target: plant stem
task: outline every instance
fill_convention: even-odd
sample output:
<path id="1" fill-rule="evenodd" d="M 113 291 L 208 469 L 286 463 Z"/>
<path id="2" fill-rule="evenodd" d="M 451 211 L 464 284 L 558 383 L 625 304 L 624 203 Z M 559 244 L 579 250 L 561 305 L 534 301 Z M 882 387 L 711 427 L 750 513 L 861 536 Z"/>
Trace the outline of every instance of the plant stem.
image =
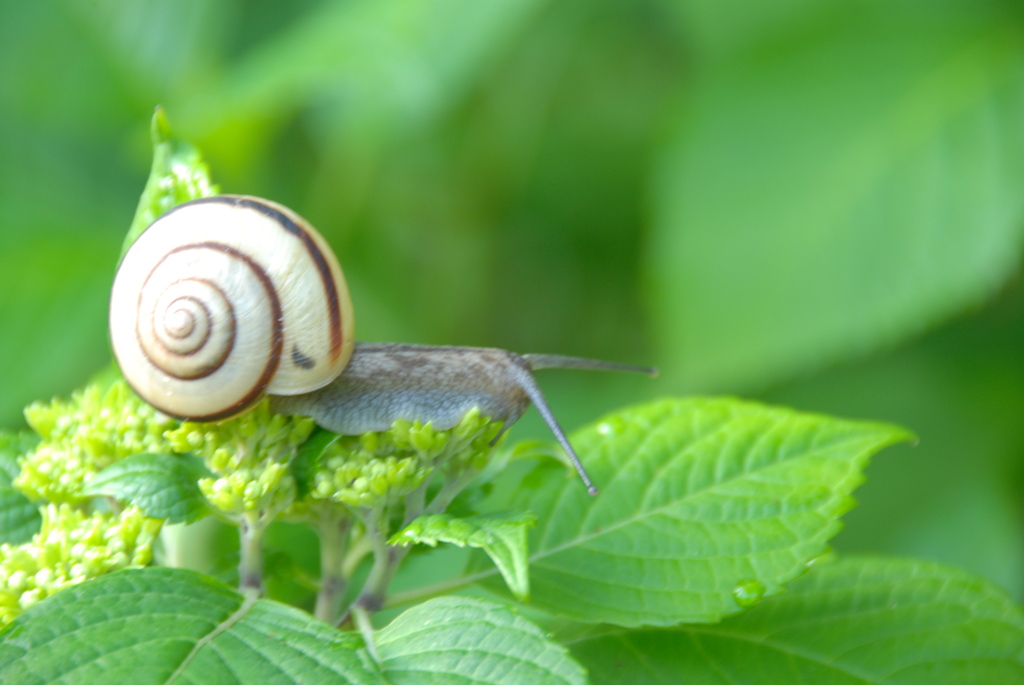
<path id="1" fill-rule="evenodd" d="M 469 469 L 454 478 L 446 477 L 445 482 L 441 489 L 426 508 L 426 513 L 435 514 L 444 512 L 451 503 L 454 498 L 478 475 L 478 471 Z"/>
<path id="2" fill-rule="evenodd" d="M 366 535 L 372 544 L 374 562 L 369 575 L 352 609 L 360 609 L 370 613 L 377 611 L 382 607 L 387 588 L 398 566 L 408 551 L 408 548 L 393 547 L 388 544 L 387 507 L 382 506 L 369 514 L 366 519 Z"/>
<path id="3" fill-rule="evenodd" d="M 360 608 L 372 613 L 377 611 L 383 607 L 387 589 L 398 567 L 411 548 L 412 547 L 395 547 L 384 544 L 382 550 L 375 552 L 374 565 L 359 597 L 354 604 L 354 608 Z"/>
<path id="4" fill-rule="evenodd" d="M 422 484 L 406 496 L 405 503 L 403 521 L 403 526 L 407 525 L 424 512 L 426 493 L 430 478 L 426 478 Z"/>
<path id="5" fill-rule="evenodd" d="M 387 589 L 397 569 L 412 547 L 392 546 L 387 544 L 389 537 L 387 507 L 372 512 L 366 518 L 366 537 L 373 547 L 374 563 L 359 596 L 341 622 L 345 622 L 350 612 L 354 617 L 356 610 L 372 613 L 384 607 Z M 469 470 L 456 477 L 447 477 L 441 490 L 429 504 L 425 507 L 426 482 L 406 497 L 403 521 L 405 526 L 422 513 L 441 513 L 451 502 L 476 476 L 477 472 Z"/>
<path id="6" fill-rule="evenodd" d="M 380 658 L 375 645 L 375 632 L 368 612 L 364 609 L 357 607 L 353 607 L 352 614 L 355 624 L 362 636 L 366 647 L 370 655 L 376 663 L 380 663 Z"/>
<path id="7" fill-rule="evenodd" d="M 336 506 L 327 505 L 321 515 L 318 527 L 321 546 L 321 579 L 314 614 L 317 618 L 329 623 L 337 621 L 340 616 L 342 598 L 347 585 L 347 577 L 343 574 L 347 540 L 352 521 L 345 511 Z"/>
<path id="8" fill-rule="evenodd" d="M 406 604 L 415 603 L 469 586 L 476 582 L 493 576 L 499 573 L 495 568 L 469 575 L 450 579 L 422 587 L 413 589 L 388 596 L 384 604 L 384 608 L 389 608 Z"/>
<path id="9" fill-rule="evenodd" d="M 263 590 L 262 581 L 262 541 L 264 528 L 258 512 L 246 512 L 242 518 L 240 526 L 240 548 L 239 581 L 241 590 L 261 595 Z"/>
<path id="10" fill-rule="evenodd" d="M 210 515 L 190 524 L 166 524 L 161 528 L 160 539 L 163 551 L 158 565 L 176 568 L 184 568 L 206 572 L 215 565 L 214 553 L 215 545 L 213 539 L 222 520 Z"/>
<path id="11" fill-rule="evenodd" d="M 346 579 L 351 577 L 358 567 L 360 563 L 367 555 L 373 551 L 373 546 L 368 536 L 364 534 L 360 537 L 356 538 L 349 547 L 345 558 L 342 565 L 342 574 Z"/>

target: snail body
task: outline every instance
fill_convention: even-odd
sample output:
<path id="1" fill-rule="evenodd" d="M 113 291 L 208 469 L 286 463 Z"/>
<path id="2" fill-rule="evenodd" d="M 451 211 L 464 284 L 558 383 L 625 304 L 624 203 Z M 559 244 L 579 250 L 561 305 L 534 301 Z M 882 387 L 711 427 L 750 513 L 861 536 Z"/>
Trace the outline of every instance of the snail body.
<path id="1" fill-rule="evenodd" d="M 385 343 L 357 343 L 353 356 L 345 370 L 334 382 L 314 392 L 288 397 L 274 397 L 273 404 L 274 411 L 311 417 L 323 428 L 342 435 L 353 435 L 388 430 L 396 419 L 430 421 L 435 429 L 446 430 L 455 426 L 470 409 L 479 407 L 481 414 L 494 420 L 515 423 L 529 406 L 529 397 L 519 384 L 511 381 L 519 357 L 503 350 L 489 348 L 447 347 Z"/>
<path id="2" fill-rule="evenodd" d="M 601 361 L 551 355 L 519 355 L 502 349 L 386 343 L 356 343 L 354 354 L 344 372 L 332 383 L 314 392 L 274 399 L 274 408 L 281 413 L 307 416 L 315 419 L 318 425 L 338 434 L 350 435 L 387 430 L 398 419 L 429 421 L 437 430 L 446 430 L 456 425 L 469 410 L 475 407 L 493 420 L 513 424 L 523 415 L 532 401 L 544 414 L 548 407 L 533 378 L 533 371 L 544 368 L 582 368 L 594 370 L 617 370 L 650 373 L 651 369 Z"/>
<path id="3" fill-rule="evenodd" d="M 654 369 L 553 355 L 519 355 L 495 348 L 445 347 L 383 343 L 354 343 L 352 306 L 340 266 L 325 240 L 307 222 L 286 207 L 259 198 L 226 195 L 196 200 L 178 206 L 158 218 L 126 252 L 115 279 L 110 304 L 110 331 L 115 357 L 128 383 L 145 400 L 170 416 L 199 421 L 219 420 L 241 413 L 270 393 L 276 411 L 312 417 L 321 426 L 342 435 L 387 430 L 396 419 L 429 422 L 440 431 L 454 426 L 473 407 L 508 427 L 522 416 L 531 402 L 537 407 L 593 495 L 596 491 L 534 379 L 533 370 L 552 367 L 635 371 L 653 374 Z"/>

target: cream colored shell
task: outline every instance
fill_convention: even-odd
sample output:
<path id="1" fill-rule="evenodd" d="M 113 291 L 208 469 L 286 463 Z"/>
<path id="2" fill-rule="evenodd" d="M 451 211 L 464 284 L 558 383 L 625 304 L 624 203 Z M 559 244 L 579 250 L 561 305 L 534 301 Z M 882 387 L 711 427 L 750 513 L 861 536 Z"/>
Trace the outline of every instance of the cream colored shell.
<path id="1" fill-rule="evenodd" d="M 241 196 L 216 196 L 179 205 L 155 221 L 128 250 L 116 275 L 110 303 L 110 330 L 115 356 L 128 383 L 148 402 L 169 415 L 197 420 L 218 420 L 242 412 L 266 393 L 281 395 L 300 394 L 324 387 L 340 374 L 351 355 L 354 340 L 352 306 L 340 266 L 327 243 L 306 221 L 285 207 L 263 199 Z"/>

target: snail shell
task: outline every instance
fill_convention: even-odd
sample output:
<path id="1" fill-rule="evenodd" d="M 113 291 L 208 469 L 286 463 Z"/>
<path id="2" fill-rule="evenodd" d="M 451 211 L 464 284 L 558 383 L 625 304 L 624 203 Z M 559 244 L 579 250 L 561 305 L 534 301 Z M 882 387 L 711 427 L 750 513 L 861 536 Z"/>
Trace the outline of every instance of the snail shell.
<path id="1" fill-rule="evenodd" d="M 118 270 L 111 294 L 110 329 L 115 357 L 127 381 L 142 398 L 168 415 L 196 420 L 219 420 L 242 412 L 266 394 L 291 395 L 309 392 L 327 385 L 341 373 L 353 352 L 353 311 L 346 283 L 336 257 L 317 231 L 293 211 L 267 200 L 243 196 L 217 196 L 181 204 L 157 219 L 127 251 Z"/>

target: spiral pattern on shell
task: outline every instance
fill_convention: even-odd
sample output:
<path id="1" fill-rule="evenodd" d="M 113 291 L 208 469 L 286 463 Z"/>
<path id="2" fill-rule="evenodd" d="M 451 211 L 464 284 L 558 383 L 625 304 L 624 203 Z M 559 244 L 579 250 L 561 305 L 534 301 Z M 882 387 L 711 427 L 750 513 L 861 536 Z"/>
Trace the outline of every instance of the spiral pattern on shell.
<path id="1" fill-rule="evenodd" d="M 245 196 L 216 196 L 179 205 L 156 220 L 128 250 L 118 270 L 111 296 L 110 329 L 115 356 L 127 381 L 143 399 L 169 415 L 196 420 L 218 420 L 242 412 L 266 393 L 289 395 L 312 391 L 329 383 L 341 373 L 352 352 L 352 308 L 344 278 L 333 252 L 316 230 L 291 210 L 270 201 Z"/>

